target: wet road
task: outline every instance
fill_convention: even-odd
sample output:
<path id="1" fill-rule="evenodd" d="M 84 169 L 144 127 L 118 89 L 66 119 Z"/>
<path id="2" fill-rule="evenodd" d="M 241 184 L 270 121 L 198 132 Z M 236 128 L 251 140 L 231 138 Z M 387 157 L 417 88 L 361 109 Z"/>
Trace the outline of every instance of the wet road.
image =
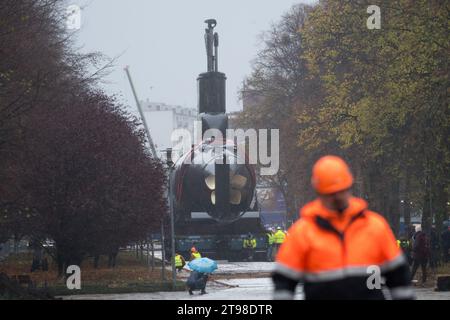
<path id="1" fill-rule="evenodd" d="M 273 268 L 273 263 L 261 262 L 243 262 L 231 263 L 218 261 L 219 268 L 214 274 L 221 277 L 216 281 L 209 281 L 207 287 L 208 294 L 202 296 L 197 292 L 192 297 L 186 292 L 167 292 L 145 293 L 119 294 L 83 295 L 63 297 L 65 299 L 114 300 L 201 300 L 272 300 L 272 295 L 273 287 L 271 279 L 266 276 Z M 419 300 L 450 300 L 450 292 L 436 292 L 430 288 L 416 288 L 416 295 Z M 296 299 L 300 300 L 303 298 L 302 287 L 298 285 Z M 183 270 L 181 278 L 186 278 L 189 273 Z M 244 276 L 243 278 L 235 278 Z"/>

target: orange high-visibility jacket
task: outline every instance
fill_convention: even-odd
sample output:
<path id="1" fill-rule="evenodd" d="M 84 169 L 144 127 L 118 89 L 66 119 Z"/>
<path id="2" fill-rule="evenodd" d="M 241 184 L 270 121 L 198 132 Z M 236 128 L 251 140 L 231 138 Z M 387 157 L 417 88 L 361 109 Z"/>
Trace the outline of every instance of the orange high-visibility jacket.
<path id="1" fill-rule="evenodd" d="M 409 270 L 401 250 L 396 244 L 396 240 L 388 224 L 382 216 L 367 209 L 367 204 L 364 200 L 357 198 L 351 198 L 347 209 L 341 214 L 332 211 L 323 206 L 320 200 L 316 200 L 306 205 L 301 211 L 301 218 L 290 228 L 287 236 L 277 255 L 277 263 L 273 277 L 276 289 L 275 294 L 280 293 L 279 299 L 287 296 L 288 291 L 295 291 L 296 284 L 300 281 L 304 283 L 305 299 L 383 299 L 384 295 L 379 288 L 372 288 L 376 281 L 369 281 L 373 285 L 368 285 L 369 276 L 376 274 L 377 269 L 387 280 L 386 285 L 390 288 L 392 298 L 413 298 L 414 294 L 410 286 Z"/>

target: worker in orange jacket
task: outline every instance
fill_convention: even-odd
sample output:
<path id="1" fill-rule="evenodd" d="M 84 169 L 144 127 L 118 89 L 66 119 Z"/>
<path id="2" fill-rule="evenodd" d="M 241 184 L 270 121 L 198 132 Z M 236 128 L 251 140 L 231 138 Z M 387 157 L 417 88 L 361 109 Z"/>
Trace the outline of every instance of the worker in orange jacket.
<path id="1" fill-rule="evenodd" d="M 300 210 L 300 219 L 290 228 L 287 236 L 276 257 L 276 266 L 272 276 L 275 287 L 274 299 L 293 299 L 297 283 L 303 282 L 305 299 L 309 300 L 314 299 L 387 299 L 381 289 L 383 276 L 392 299 L 414 299 L 415 295 L 410 283 L 409 267 L 388 224 L 382 216 L 368 209 L 366 201 L 352 196 L 350 189 L 353 184 L 353 177 L 347 165 L 340 157 L 327 156 L 322 158 L 313 167 L 312 184 L 318 195 L 318 199 L 307 204 Z"/>

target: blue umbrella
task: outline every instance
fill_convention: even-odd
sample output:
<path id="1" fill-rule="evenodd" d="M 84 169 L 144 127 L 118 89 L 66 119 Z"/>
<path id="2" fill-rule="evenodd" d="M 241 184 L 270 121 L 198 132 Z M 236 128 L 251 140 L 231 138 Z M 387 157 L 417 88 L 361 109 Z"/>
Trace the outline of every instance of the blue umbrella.
<path id="1" fill-rule="evenodd" d="M 211 273 L 215 270 L 217 269 L 217 262 L 208 258 L 197 258 L 199 259 L 195 259 L 188 263 L 188 266 L 191 270 L 196 271 L 202 273 Z"/>

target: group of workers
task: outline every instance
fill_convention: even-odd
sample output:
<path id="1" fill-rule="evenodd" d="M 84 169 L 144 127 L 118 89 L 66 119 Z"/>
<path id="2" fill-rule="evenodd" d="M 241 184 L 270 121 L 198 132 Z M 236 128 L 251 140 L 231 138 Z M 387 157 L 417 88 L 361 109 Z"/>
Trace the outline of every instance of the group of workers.
<path id="1" fill-rule="evenodd" d="M 281 229 L 281 227 L 271 228 L 267 234 L 267 261 L 273 261 L 275 254 L 286 238 L 286 232 Z M 202 294 L 206 294 L 205 287 L 206 289 L 206 283 L 209 275 L 195 271 L 192 271 L 186 283 L 190 295 L 193 295 L 193 291 L 200 290 Z M 250 233 L 248 233 L 247 237 L 243 239 L 242 247 L 245 255 L 248 261 L 253 261 L 254 255 L 257 245 L 257 239 Z M 186 261 L 182 254 L 176 253 L 174 259 L 176 270 L 180 273 L 186 264 Z M 195 245 L 192 245 L 190 259 L 191 261 L 202 257 L 200 252 L 196 249 Z"/>
<path id="2" fill-rule="evenodd" d="M 186 262 L 184 258 L 181 254 L 177 253 L 175 255 L 175 266 L 178 272 L 181 272 L 186 264 Z M 200 253 L 196 248 L 194 245 L 191 249 L 191 254 L 190 259 L 191 261 L 202 257 Z"/>
<path id="3" fill-rule="evenodd" d="M 279 248 L 283 243 L 286 237 L 286 232 L 280 227 L 275 228 L 270 228 L 268 233 L 266 234 L 267 238 L 267 261 L 274 261 L 274 257 Z M 243 241 L 242 247 L 247 261 L 253 261 L 255 251 L 257 247 L 257 241 L 252 233 L 248 233 L 246 237 Z M 175 266 L 178 272 L 181 272 L 186 264 L 184 257 L 181 254 L 177 253 L 175 255 Z M 201 254 L 196 248 L 195 246 L 192 246 L 190 259 L 191 261 L 198 258 L 201 258 Z"/>
<path id="4" fill-rule="evenodd" d="M 271 228 L 267 234 L 267 261 L 273 261 L 275 254 L 286 238 L 286 232 L 281 229 L 281 227 Z M 189 294 L 193 296 L 193 291 L 200 290 L 202 294 L 207 294 L 205 290 L 209 275 L 195 271 L 192 271 L 186 283 Z M 242 247 L 245 255 L 248 261 L 253 261 L 254 255 L 257 245 L 257 239 L 250 233 L 248 233 L 247 237 L 243 239 Z M 178 272 L 181 272 L 186 264 L 185 258 L 180 253 L 176 253 L 174 258 L 175 266 Z M 190 259 L 191 261 L 202 257 L 200 252 L 196 248 L 194 244 L 192 245 Z"/>
<path id="5" fill-rule="evenodd" d="M 280 247 L 283 243 L 285 240 L 287 232 L 283 231 L 280 227 L 275 228 L 277 229 L 271 228 L 267 234 L 268 249 L 267 252 L 267 261 L 274 261 L 274 258 Z"/>
<path id="6" fill-rule="evenodd" d="M 193 291 L 199 290 L 201 295 L 206 294 L 205 288 L 206 290 L 206 284 L 209 278 L 208 274 L 196 271 L 192 271 L 189 276 L 186 283 L 187 288 L 190 295 L 194 295 Z M 178 272 L 181 272 L 186 264 L 184 257 L 181 254 L 177 253 L 175 255 L 175 266 Z M 202 257 L 200 253 L 195 246 L 192 246 L 190 259 L 191 261 Z"/>
<path id="7" fill-rule="evenodd" d="M 267 258 L 266 256 L 267 261 L 273 261 L 277 251 L 284 241 L 286 237 L 286 232 L 280 227 L 275 228 L 269 228 L 266 236 Z M 242 245 L 244 252 L 245 258 L 246 256 L 247 261 L 253 261 L 255 251 L 257 247 L 257 241 L 255 237 L 250 233 L 249 233 L 243 241 L 243 245 Z"/>

